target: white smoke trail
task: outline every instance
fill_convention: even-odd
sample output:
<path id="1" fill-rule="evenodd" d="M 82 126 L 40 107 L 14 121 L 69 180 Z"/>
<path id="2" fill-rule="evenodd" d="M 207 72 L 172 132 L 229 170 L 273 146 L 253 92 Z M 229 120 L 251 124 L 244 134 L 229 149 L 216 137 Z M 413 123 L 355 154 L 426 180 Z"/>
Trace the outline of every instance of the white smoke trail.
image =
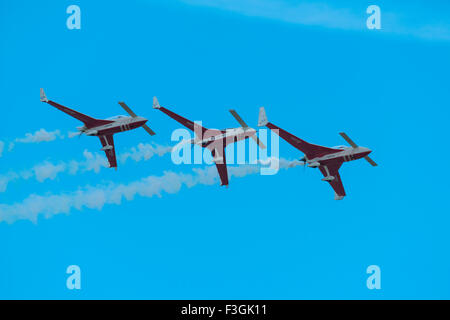
<path id="1" fill-rule="evenodd" d="M 25 133 L 25 136 L 23 137 L 13 139 L 9 139 L 8 148 L 9 152 L 13 150 L 16 144 L 32 144 L 44 142 L 49 142 L 54 141 L 60 139 L 64 139 L 67 137 L 59 130 L 49 131 L 43 128 L 31 133 Z M 78 136 L 80 132 L 74 132 L 70 131 L 66 133 L 68 138 L 72 138 Z M 4 147 L 4 142 L 0 141 L 0 158 L 2 155 L 2 151 L 4 150 L 3 145 Z"/>
<path id="2" fill-rule="evenodd" d="M 133 147 L 130 151 L 122 154 L 118 158 L 121 163 L 125 163 L 129 158 L 137 162 L 144 160 L 148 160 L 155 155 L 162 156 L 172 151 L 172 147 L 166 146 L 146 144 L 140 143 L 137 147 Z"/>
<path id="3" fill-rule="evenodd" d="M 61 134 L 59 130 L 52 131 L 48 131 L 42 128 L 33 133 L 27 133 L 25 134 L 25 138 L 19 138 L 15 139 L 16 142 L 21 143 L 36 143 L 53 141 L 57 139 L 58 138 L 63 138 L 65 137 Z"/>
<path id="4" fill-rule="evenodd" d="M 9 139 L 8 148 L 8 152 L 11 152 L 14 148 L 16 144 L 33 144 L 37 143 L 54 141 L 58 139 L 64 139 L 65 137 L 59 130 L 49 131 L 43 128 L 42 128 L 32 133 L 25 133 L 25 136 L 20 138 L 16 138 L 11 141 Z M 0 142 L 0 148 L 3 150 L 2 146 L 4 145 L 4 142 Z M 0 158 L 1 156 L 1 149 L 0 151 Z"/>
<path id="5" fill-rule="evenodd" d="M 4 221 L 10 223 L 20 220 L 28 220 L 36 222 L 39 216 L 43 216 L 47 218 L 57 214 L 66 213 L 70 213 L 72 209 L 81 210 L 84 208 L 101 210 L 106 205 L 120 205 L 123 200 L 131 201 L 137 196 L 146 197 L 161 196 L 163 192 L 170 193 L 176 193 L 180 191 L 183 185 L 189 188 L 198 185 L 209 185 L 217 183 L 218 175 L 215 166 L 211 166 L 203 169 L 193 169 L 195 174 L 176 173 L 169 171 L 164 172 L 163 176 L 151 176 L 126 184 L 118 184 L 112 183 L 95 187 L 89 186 L 77 190 L 72 192 L 53 195 L 41 195 L 31 194 L 21 202 L 10 204 L 0 204 L 0 222 Z M 258 173 L 261 168 L 256 165 L 245 165 L 237 167 L 229 167 L 229 176 L 241 177 Z M 294 166 L 295 161 L 280 159 L 280 168 L 286 169 Z"/>
<path id="6" fill-rule="evenodd" d="M 83 153 L 84 160 L 74 160 L 67 162 L 61 161 L 57 163 L 53 163 L 49 161 L 45 161 L 36 165 L 29 169 L 18 172 L 11 171 L 5 174 L 0 174 L 0 193 L 6 191 L 9 183 L 19 179 L 24 179 L 26 180 L 34 177 L 38 182 L 43 182 L 47 180 L 52 180 L 56 179 L 58 175 L 65 172 L 71 175 L 93 171 L 91 172 L 99 173 L 102 168 L 109 168 L 108 163 L 104 154 L 96 153 L 92 153 L 85 149 Z M 156 155 L 159 156 L 163 156 L 171 151 L 171 147 L 139 143 L 137 147 L 133 147 L 128 151 L 122 154 L 118 155 L 119 162 L 123 164 L 129 159 L 139 162 L 143 160 L 146 161 Z"/>

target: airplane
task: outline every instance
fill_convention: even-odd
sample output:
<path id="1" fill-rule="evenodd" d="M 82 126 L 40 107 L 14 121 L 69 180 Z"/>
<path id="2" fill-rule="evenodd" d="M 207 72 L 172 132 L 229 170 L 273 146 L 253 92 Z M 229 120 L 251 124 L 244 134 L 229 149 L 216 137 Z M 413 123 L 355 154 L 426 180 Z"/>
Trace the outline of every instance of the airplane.
<path id="1" fill-rule="evenodd" d="M 117 169 L 117 163 L 114 145 L 113 135 L 119 132 L 131 130 L 140 127 L 144 128 L 152 137 L 155 133 L 145 124 L 148 120 L 140 116 L 138 116 L 123 102 L 119 102 L 119 105 L 131 116 L 126 116 L 120 115 L 103 120 L 90 117 L 48 99 L 42 87 L 40 90 L 40 100 L 51 105 L 56 108 L 79 120 L 85 124 L 81 127 L 77 127 L 79 136 L 83 134 L 90 136 L 98 136 L 102 145 L 101 150 L 105 152 L 107 158 L 109 163 L 109 167 Z"/>
<path id="2" fill-rule="evenodd" d="M 324 177 L 322 180 L 328 182 L 335 192 L 335 200 L 342 200 L 346 195 L 339 172 L 339 169 L 343 163 L 363 158 L 373 166 L 378 166 L 368 155 L 371 153 L 371 150 L 365 147 L 360 147 L 343 132 L 338 133 L 350 144 L 351 147 L 343 146 L 339 146 L 331 148 L 309 143 L 291 134 L 268 121 L 264 107 L 261 107 L 259 113 L 258 126 L 261 127 L 265 126 L 272 130 L 290 144 L 305 154 L 301 160 L 303 165 L 314 168 L 319 168 Z"/>
<path id="3" fill-rule="evenodd" d="M 221 182 L 221 186 L 228 186 L 229 185 L 225 153 L 225 147 L 232 143 L 246 139 L 250 137 L 257 143 L 260 148 L 265 149 L 266 147 L 259 139 L 256 135 L 256 130 L 248 126 L 237 113 L 235 110 L 228 110 L 239 123 L 242 127 L 218 130 L 220 129 L 208 129 L 181 116 L 161 106 L 160 105 L 156 97 L 153 97 L 153 108 L 161 111 L 181 124 L 191 130 L 196 134 L 195 138 L 185 141 L 180 142 L 180 145 L 186 143 L 194 145 L 198 145 L 202 147 L 207 148 L 212 152 L 213 160 L 217 168 Z"/>

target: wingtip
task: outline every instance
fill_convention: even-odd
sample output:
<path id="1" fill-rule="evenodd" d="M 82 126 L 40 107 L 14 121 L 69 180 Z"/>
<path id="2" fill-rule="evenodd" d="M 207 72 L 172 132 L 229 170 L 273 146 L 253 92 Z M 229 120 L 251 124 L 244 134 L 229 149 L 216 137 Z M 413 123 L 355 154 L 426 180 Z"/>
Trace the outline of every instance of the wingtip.
<path id="1" fill-rule="evenodd" d="M 260 107 L 259 114 L 258 123 L 258 127 L 262 127 L 266 125 L 267 125 L 268 122 L 266 114 L 265 109 L 264 107 Z"/>
<path id="2" fill-rule="evenodd" d="M 161 107 L 156 96 L 154 96 L 153 99 L 153 108 L 155 109 L 159 109 Z"/>
<path id="3" fill-rule="evenodd" d="M 335 194 L 335 198 L 333 199 L 337 200 L 341 200 L 346 196 L 338 195 L 336 192 Z"/>
<path id="4" fill-rule="evenodd" d="M 48 100 L 45 94 L 45 92 L 43 88 L 40 88 L 40 101 L 43 102 L 48 102 Z"/>

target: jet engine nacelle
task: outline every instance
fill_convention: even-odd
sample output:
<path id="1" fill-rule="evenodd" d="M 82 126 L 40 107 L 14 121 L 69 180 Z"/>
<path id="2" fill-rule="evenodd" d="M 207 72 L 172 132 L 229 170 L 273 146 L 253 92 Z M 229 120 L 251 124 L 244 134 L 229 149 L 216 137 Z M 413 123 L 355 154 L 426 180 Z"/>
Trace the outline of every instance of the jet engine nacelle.
<path id="1" fill-rule="evenodd" d="M 320 166 L 320 163 L 318 162 L 313 162 L 307 165 L 309 166 L 307 167 L 316 168 Z"/>

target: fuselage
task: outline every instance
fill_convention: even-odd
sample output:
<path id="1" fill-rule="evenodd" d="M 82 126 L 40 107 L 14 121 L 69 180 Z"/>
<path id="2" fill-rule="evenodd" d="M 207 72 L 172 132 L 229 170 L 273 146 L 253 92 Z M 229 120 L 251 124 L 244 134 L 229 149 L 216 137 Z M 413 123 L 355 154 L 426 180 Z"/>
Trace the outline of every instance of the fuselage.
<path id="1" fill-rule="evenodd" d="M 364 157 L 371 153 L 371 150 L 365 147 L 358 147 L 354 148 L 350 147 L 345 147 L 340 151 L 335 152 L 327 154 L 323 156 L 314 158 L 312 159 L 308 159 L 304 158 L 305 162 L 311 167 L 317 167 L 321 165 L 326 165 L 331 162 L 338 160 L 345 162 L 356 160 Z"/>
<path id="2" fill-rule="evenodd" d="M 256 130 L 252 128 L 246 128 L 241 127 L 237 128 L 232 128 L 220 130 L 212 129 L 205 131 L 202 138 L 200 139 L 197 137 L 191 140 L 191 143 L 194 144 L 199 145 L 204 147 L 212 143 L 221 142 L 225 146 L 232 143 L 246 139 L 256 134 Z"/>
<path id="3" fill-rule="evenodd" d="M 221 130 L 217 129 L 210 129 L 205 131 L 201 137 L 197 136 L 192 139 L 187 139 L 180 142 L 174 148 L 179 148 L 186 144 L 197 145 L 203 147 L 208 147 L 209 149 L 213 149 L 217 148 L 220 149 L 232 143 L 240 141 L 248 138 L 256 134 L 256 130 L 252 128 L 244 128 L 241 127 L 237 128 L 230 128 Z"/>
<path id="4" fill-rule="evenodd" d="M 108 119 L 109 123 L 94 127 L 88 128 L 84 126 L 78 128 L 80 131 L 89 136 L 98 136 L 109 135 L 138 128 L 144 125 L 148 120 L 140 116 L 136 117 L 123 116 L 119 116 L 114 118 Z"/>

